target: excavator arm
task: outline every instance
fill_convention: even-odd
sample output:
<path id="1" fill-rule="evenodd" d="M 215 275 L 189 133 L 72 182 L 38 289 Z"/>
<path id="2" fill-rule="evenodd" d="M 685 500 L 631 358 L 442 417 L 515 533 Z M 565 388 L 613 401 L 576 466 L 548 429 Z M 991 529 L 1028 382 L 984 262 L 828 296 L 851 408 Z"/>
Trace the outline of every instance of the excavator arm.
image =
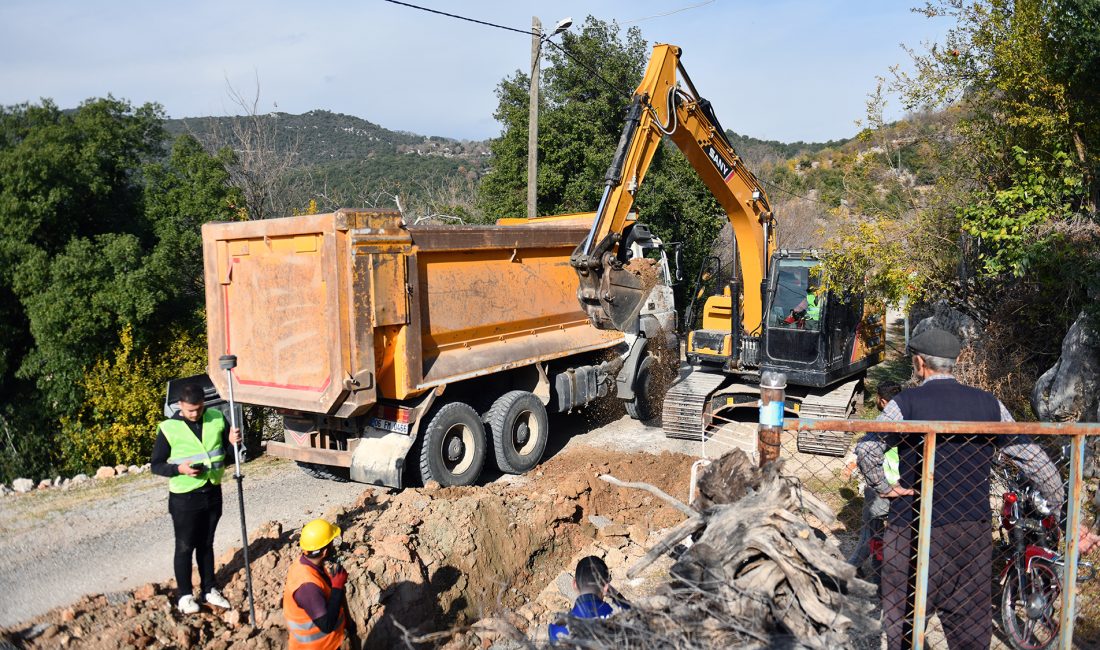
<path id="1" fill-rule="evenodd" d="M 574 252 L 570 260 L 579 277 L 578 299 L 595 327 L 628 332 L 650 288 L 644 276 L 619 255 L 619 247 L 633 202 L 662 138 L 667 136 L 682 152 L 725 211 L 732 226 L 739 251 L 741 281 L 747 290 L 741 315 L 743 328 L 751 333 L 761 322 L 767 262 L 774 246 L 774 223 L 766 193 L 756 177 L 746 168 L 728 140 L 706 100 L 700 97 L 680 63 L 681 48 L 661 43 L 655 46 L 644 76 L 633 97 L 615 156 L 606 176 L 606 185 L 592 227 L 583 243 Z"/>

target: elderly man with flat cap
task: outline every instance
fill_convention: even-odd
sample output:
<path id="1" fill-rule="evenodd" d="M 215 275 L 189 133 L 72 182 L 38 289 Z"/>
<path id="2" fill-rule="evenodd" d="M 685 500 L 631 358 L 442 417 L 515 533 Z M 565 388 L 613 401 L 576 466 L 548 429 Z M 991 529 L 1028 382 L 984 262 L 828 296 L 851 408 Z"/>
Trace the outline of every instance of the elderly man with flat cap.
<path id="1" fill-rule="evenodd" d="M 998 449 L 1013 458 L 1053 507 L 1059 508 L 1064 500 L 1060 475 L 1045 453 L 1027 437 L 953 434 L 937 436 L 929 559 L 927 614 L 938 613 L 950 649 L 989 648 L 992 631 L 991 602 L 992 542 L 990 496 L 991 464 Z M 865 437 L 855 448 L 860 468 L 870 486 L 892 503 L 883 540 L 884 552 L 881 583 L 883 618 L 890 650 L 908 646 L 907 622 L 912 620 L 915 544 L 924 435 L 917 434 L 871 434 Z M 952 333 L 931 328 L 910 339 L 914 377 L 920 384 L 898 394 L 885 408 L 879 420 L 1014 421 L 1010 413 L 993 394 L 959 383 L 953 375 L 961 343 Z M 887 483 L 883 469 L 883 454 L 894 445 L 899 446 L 900 480 L 895 486 Z"/>

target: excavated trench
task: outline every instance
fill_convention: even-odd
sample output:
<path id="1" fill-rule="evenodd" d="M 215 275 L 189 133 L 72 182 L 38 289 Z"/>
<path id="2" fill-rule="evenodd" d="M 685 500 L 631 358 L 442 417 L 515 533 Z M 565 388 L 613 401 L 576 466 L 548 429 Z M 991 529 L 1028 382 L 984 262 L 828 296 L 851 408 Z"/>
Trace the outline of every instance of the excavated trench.
<path id="1" fill-rule="evenodd" d="M 692 457 L 676 454 L 624 454 L 584 448 L 556 457 L 526 476 L 479 487 L 409 489 L 391 494 L 368 489 L 353 507 L 327 514 L 343 528 L 341 560 L 349 573 L 349 614 L 363 648 L 399 646 L 405 629 L 412 635 L 455 628 L 488 616 L 505 616 L 523 631 L 534 636 L 567 601 L 556 592 L 555 580 L 585 553 L 605 554 L 614 574 L 624 572 L 627 561 L 642 554 L 651 534 L 680 522 L 682 515 L 647 493 L 614 487 L 596 478 L 605 472 L 627 481 L 645 481 L 683 498 Z M 0 638 L 31 648 L 77 647 L 108 648 L 146 647 L 279 648 L 285 645 L 286 631 L 280 608 L 287 566 L 298 558 L 296 531 L 286 531 L 267 523 L 253 533 L 250 548 L 257 628 L 250 627 L 241 552 L 236 548 L 218 559 L 219 580 L 228 599 L 239 607 L 226 613 L 205 610 L 197 616 L 183 617 L 171 607 L 172 582 L 145 585 L 133 591 L 87 596 L 68 608 L 57 609 L 17 629 L 0 631 Z M 488 639 L 469 632 L 449 638 L 450 647 L 476 647 Z"/>

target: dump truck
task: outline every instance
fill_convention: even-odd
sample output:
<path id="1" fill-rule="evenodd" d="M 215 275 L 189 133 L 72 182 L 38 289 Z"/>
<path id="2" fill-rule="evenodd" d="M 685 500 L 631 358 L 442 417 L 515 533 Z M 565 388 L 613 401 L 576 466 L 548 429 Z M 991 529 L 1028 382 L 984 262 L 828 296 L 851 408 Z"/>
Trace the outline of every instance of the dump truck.
<path id="1" fill-rule="evenodd" d="M 504 220 L 490 226 L 407 225 L 399 211 L 342 209 L 332 213 L 266 220 L 205 224 L 202 229 L 210 375 L 219 394 L 228 395 L 227 376 L 217 370 L 221 355 L 236 355 L 238 364 L 231 374 L 237 402 L 270 408 L 284 419 L 284 440 L 267 442 L 267 454 L 294 460 L 311 474 L 398 488 L 411 481 L 458 485 L 474 484 L 490 455 L 503 473 L 524 473 L 539 463 L 549 436 L 547 408 L 570 412 L 604 396 L 624 400 L 633 414 L 646 413 L 661 396 L 652 378 L 659 363 L 674 364 L 678 351 L 670 271 L 663 243 L 640 226 L 628 244 L 638 274 L 652 278 L 647 296 L 618 332 L 595 329 L 576 301 L 577 280 L 568 258 L 591 225 L 594 214 Z"/>

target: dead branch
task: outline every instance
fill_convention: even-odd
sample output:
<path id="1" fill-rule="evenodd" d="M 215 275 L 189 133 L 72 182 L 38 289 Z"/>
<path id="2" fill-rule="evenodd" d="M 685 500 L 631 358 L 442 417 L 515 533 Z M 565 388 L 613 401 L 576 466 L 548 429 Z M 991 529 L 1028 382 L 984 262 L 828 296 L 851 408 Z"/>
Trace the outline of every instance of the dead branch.
<path id="1" fill-rule="evenodd" d="M 647 552 L 645 556 L 629 568 L 627 574 L 629 578 L 634 578 L 655 561 L 670 550 L 677 544 L 701 528 L 705 526 L 705 520 L 699 516 L 693 516 L 678 525 Z"/>
<path id="2" fill-rule="evenodd" d="M 659 598 L 606 619 L 562 619 L 571 632 L 564 645 L 579 648 L 704 648 L 715 647 L 766 648 L 779 644 L 787 647 L 825 649 L 845 646 L 852 630 L 878 630 L 878 622 L 870 615 L 873 586 L 856 578 L 854 569 L 809 521 L 832 522 L 836 518 L 826 504 L 802 489 L 796 478 L 781 476 L 781 461 L 759 469 L 738 449 L 711 464 L 700 479 L 699 490 L 706 507 L 672 530 L 627 573 L 633 577 L 684 537 L 696 532 L 696 539 L 671 568 L 669 581 L 659 589 Z M 599 477 L 613 484 L 647 490 L 647 483 L 627 484 L 608 476 Z M 675 505 L 680 503 L 662 493 L 662 499 Z"/>
<path id="3" fill-rule="evenodd" d="M 678 500 L 656 487 L 647 483 L 641 482 L 624 482 L 610 475 L 599 475 L 600 479 L 613 485 L 620 487 L 645 490 L 660 498 L 690 517 L 696 517 L 699 513 L 694 509 Z"/>

